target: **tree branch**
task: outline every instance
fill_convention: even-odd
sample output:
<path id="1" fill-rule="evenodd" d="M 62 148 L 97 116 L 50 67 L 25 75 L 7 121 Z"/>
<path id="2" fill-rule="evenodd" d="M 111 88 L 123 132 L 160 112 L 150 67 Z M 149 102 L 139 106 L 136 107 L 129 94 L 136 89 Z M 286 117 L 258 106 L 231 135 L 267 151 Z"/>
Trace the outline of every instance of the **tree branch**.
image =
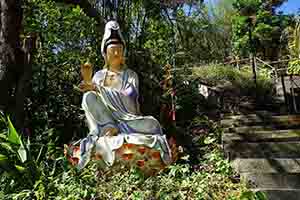
<path id="1" fill-rule="evenodd" d="M 168 12 L 168 11 L 165 7 L 161 8 L 163 9 L 170 23 L 173 28 L 172 29 L 175 35 L 174 27 L 178 28 L 177 29 L 182 42 L 184 42 L 184 38 L 181 30 L 177 22 L 176 21 L 176 26 L 172 21 L 172 20 L 169 15 Z M 177 9 L 176 7 L 175 9 Z M 175 20 L 177 20 L 176 18 Z"/>
<path id="2" fill-rule="evenodd" d="M 85 14 L 90 17 L 95 19 L 98 23 L 103 23 L 104 20 L 102 15 L 100 13 L 96 8 L 92 6 L 88 0 L 63 0 L 63 3 L 67 4 L 78 5 L 82 8 Z M 61 0 L 54 0 L 57 2 L 61 2 Z"/>

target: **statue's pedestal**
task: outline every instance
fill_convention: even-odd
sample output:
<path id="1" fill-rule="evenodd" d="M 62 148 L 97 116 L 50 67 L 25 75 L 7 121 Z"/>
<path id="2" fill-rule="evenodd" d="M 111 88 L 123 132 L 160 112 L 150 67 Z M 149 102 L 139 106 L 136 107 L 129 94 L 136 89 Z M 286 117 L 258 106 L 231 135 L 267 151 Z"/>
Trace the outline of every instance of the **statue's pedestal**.
<path id="1" fill-rule="evenodd" d="M 134 167 L 139 169 L 147 175 L 153 175 L 160 171 L 173 162 L 174 158 L 173 151 L 176 150 L 174 140 L 167 141 L 164 135 L 155 135 L 133 134 L 128 135 L 124 134 L 120 134 L 117 136 L 106 136 L 98 137 L 87 155 L 89 156 L 84 158 L 81 156 L 83 151 L 79 146 L 70 145 L 65 147 L 65 154 L 69 162 L 74 166 L 83 167 L 82 163 L 90 162 L 96 162 L 100 169 L 107 170 L 122 167 L 130 168 Z"/>

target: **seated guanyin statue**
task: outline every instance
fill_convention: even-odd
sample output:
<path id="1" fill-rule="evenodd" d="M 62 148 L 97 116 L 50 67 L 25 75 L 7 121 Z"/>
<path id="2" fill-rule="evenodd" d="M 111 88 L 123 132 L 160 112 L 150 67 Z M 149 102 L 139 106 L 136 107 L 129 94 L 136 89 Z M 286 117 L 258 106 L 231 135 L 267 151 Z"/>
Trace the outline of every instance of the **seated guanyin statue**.
<path id="1" fill-rule="evenodd" d="M 84 93 L 82 103 L 82 107 L 85 113 L 89 129 L 89 135 L 80 142 L 80 146 L 75 153 L 78 158 L 78 167 L 82 168 L 91 160 L 97 158 L 102 160 L 107 167 L 113 166 L 116 160 L 124 160 L 141 168 L 146 167 L 154 168 L 159 166 L 151 166 L 151 160 L 159 159 L 163 165 L 168 165 L 172 160 L 171 151 L 165 136 L 159 123 L 153 116 L 142 116 L 138 100 L 139 94 L 139 82 L 138 75 L 132 70 L 127 67 L 124 62 L 125 47 L 125 43 L 120 31 L 119 24 L 115 21 L 109 21 L 105 27 L 105 31 L 101 46 L 102 55 L 105 60 L 105 64 L 104 68 L 98 71 L 92 76 L 92 72 L 91 65 L 86 64 L 81 67 L 81 72 L 84 80 L 79 86 Z"/>

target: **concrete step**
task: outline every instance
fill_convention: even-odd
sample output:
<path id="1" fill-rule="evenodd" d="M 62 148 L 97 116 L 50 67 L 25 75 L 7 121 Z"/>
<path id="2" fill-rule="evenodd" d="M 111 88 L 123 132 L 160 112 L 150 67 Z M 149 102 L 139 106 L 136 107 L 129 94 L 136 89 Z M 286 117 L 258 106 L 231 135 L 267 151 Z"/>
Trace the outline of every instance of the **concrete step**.
<path id="1" fill-rule="evenodd" d="M 273 128 L 292 127 L 299 127 L 300 125 L 300 115 L 288 115 L 268 116 L 262 115 L 260 116 L 256 114 L 251 114 L 247 115 L 238 115 L 225 118 L 221 120 L 221 125 L 224 127 L 235 127 L 249 125 L 247 126 L 256 125 L 267 125 L 275 127 Z"/>
<path id="2" fill-rule="evenodd" d="M 300 189 L 300 173 L 280 173 L 282 174 L 274 173 L 265 173 L 261 172 L 263 173 L 241 173 L 241 178 L 249 183 L 250 188 L 266 188 L 283 189 L 281 188 L 290 189 Z"/>
<path id="3" fill-rule="evenodd" d="M 277 130 L 254 130 L 250 128 L 249 129 L 243 128 L 245 129 L 236 129 L 232 132 L 228 133 L 224 133 L 222 137 L 224 142 L 237 141 L 245 141 L 243 142 L 252 141 L 300 141 L 300 129 Z"/>
<path id="4" fill-rule="evenodd" d="M 263 125 L 258 126 L 252 125 L 254 126 L 247 126 L 233 127 L 229 127 L 223 128 L 224 133 L 228 133 L 241 132 L 256 131 L 269 130 L 274 130 L 278 129 L 274 126 L 267 125 L 265 126 L 261 126 Z"/>
<path id="5" fill-rule="evenodd" d="M 254 192 L 259 191 L 264 192 L 268 200 L 300 200 L 300 190 L 298 189 L 289 189 L 281 188 L 283 189 L 265 188 L 259 188 L 257 189 L 253 189 Z"/>
<path id="6" fill-rule="evenodd" d="M 236 142 L 232 141 L 227 143 L 225 141 L 223 144 L 224 151 L 227 156 L 230 160 L 232 160 L 236 158 L 299 158 L 300 156 L 300 141 L 286 142 L 242 142 L 238 141 Z"/>
<path id="7" fill-rule="evenodd" d="M 254 111 L 251 113 L 229 114 L 223 114 L 220 116 L 224 119 L 233 119 L 248 118 L 256 118 L 254 117 L 261 118 L 269 118 L 281 116 L 297 116 L 297 114 L 282 113 L 278 112 L 272 112 L 264 110 L 256 110 L 258 111 Z"/>
<path id="8" fill-rule="evenodd" d="M 240 158 L 234 159 L 231 163 L 231 164 L 235 171 L 239 173 L 300 173 L 300 156 L 299 154 L 299 158 L 292 159 L 280 158 L 273 158 L 275 159 L 267 158 Z"/>
<path id="9" fill-rule="evenodd" d="M 242 116 L 248 115 L 252 115 L 267 116 L 281 115 L 281 113 L 277 112 L 273 112 L 266 110 L 254 110 L 250 113 L 237 113 L 233 114 L 231 113 L 227 113 L 220 115 L 224 118 L 231 118 L 233 116 L 237 116 L 244 115 Z"/>

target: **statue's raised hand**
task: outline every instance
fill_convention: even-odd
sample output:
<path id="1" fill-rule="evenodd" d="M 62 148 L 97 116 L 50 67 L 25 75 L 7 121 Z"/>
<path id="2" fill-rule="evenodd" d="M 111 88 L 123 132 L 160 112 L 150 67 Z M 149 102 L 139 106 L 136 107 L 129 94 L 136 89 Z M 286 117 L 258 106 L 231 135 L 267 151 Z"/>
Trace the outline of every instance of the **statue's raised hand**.
<path id="1" fill-rule="evenodd" d="M 84 92 L 96 90 L 96 86 L 92 83 L 92 74 L 93 70 L 92 69 L 92 65 L 88 62 L 87 62 L 82 65 L 81 66 L 80 70 L 81 74 L 81 76 L 83 79 L 84 80 L 80 83 L 79 88 L 82 92 Z"/>
<path id="2" fill-rule="evenodd" d="M 94 91 L 96 90 L 96 85 L 92 83 L 90 84 L 91 83 L 87 83 L 83 81 L 83 83 L 82 81 L 79 85 L 79 88 L 81 92 Z"/>

